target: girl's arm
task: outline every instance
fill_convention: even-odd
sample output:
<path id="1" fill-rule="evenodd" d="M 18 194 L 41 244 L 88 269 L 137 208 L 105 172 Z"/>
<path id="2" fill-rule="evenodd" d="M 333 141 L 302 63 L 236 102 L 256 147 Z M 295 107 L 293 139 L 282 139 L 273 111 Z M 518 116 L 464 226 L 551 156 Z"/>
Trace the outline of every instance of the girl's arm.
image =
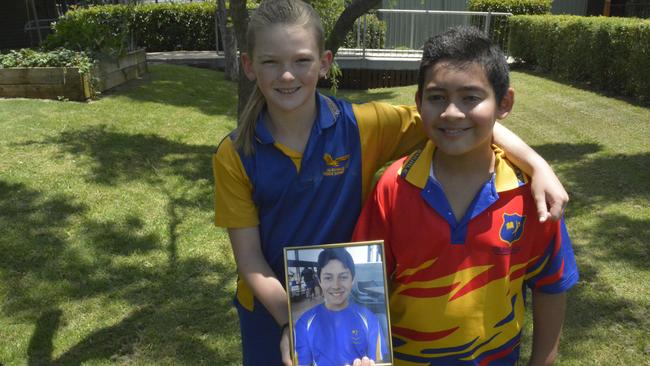
<path id="1" fill-rule="evenodd" d="M 288 321 L 287 300 L 287 295 L 285 290 L 281 283 L 276 277 L 263 255 L 261 248 L 261 241 L 258 227 L 238 228 L 229 228 L 228 232 L 230 239 L 239 276 L 246 282 L 251 289 L 254 295 L 266 308 L 280 326 L 284 325 Z"/>
<path id="2" fill-rule="evenodd" d="M 254 295 L 265 307 L 281 327 L 288 323 L 287 293 L 282 285 L 275 275 L 265 259 L 261 250 L 261 242 L 259 228 L 255 226 L 246 228 L 229 228 L 228 231 L 239 276 L 247 283 Z M 291 366 L 291 360 L 289 346 L 288 327 L 284 327 L 280 345 L 283 362 L 285 366 Z"/>
<path id="3" fill-rule="evenodd" d="M 558 220 L 562 217 L 563 211 L 569 199 L 568 194 L 548 163 L 513 132 L 497 122 L 494 127 L 493 139 L 495 144 L 505 151 L 510 161 L 531 177 L 531 189 L 536 203 L 539 220 L 543 222 L 550 218 L 554 220 Z"/>
<path id="4" fill-rule="evenodd" d="M 566 293 L 552 294 L 548 294 L 536 291 L 533 291 L 533 341 L 531 359 L 530 357 L 529 366 L 543 366 L 552 365 L 557 356 L 558 348 L 562 326 L 564 321 L 566 305 Z"/>

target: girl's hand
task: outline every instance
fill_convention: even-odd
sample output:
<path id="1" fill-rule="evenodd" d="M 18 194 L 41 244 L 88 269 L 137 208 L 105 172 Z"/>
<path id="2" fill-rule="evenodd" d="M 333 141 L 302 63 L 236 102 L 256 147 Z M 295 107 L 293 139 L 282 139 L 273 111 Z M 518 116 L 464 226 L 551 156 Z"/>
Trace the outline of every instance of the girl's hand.
<path id="1" fill-rule="evenodd" d="M 292 361 L 290 353 L 289 336 L 289 327 L 284 327 L 281 338 L 280 345 L 281 354 L 282 360 L 284 366 L 292 366 Z"/>
<path id="2" fill-rule="evenodd" d="M 531 189 L 536 205 L 539 219 L 540 222 L 544 222 L 549 218 L 556 221 L 562 218 L 564 210 L 569 200 L 568 194 L 554 172 L 550 169 L 536 170 L 532 176 Z"/>
<path id="3" fill-rule="evenodd" d="M 355 359 L 353 362 L 352 366 L 375 366 L 375 362 L 367 357 L 363 357 L 362 359 Z M 348 366 L 350 365 L 345 365 Z"/>

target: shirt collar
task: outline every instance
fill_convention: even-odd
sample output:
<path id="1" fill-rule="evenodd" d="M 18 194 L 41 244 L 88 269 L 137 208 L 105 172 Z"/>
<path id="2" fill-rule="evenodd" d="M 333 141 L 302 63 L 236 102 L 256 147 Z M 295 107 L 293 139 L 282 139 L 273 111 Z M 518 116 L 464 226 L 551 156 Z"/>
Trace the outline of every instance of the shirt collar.
<path id="1" fill-rule="evenodd" d="M 426 186 L 430 173 L 432 158 L 436 147 L 429 139 L 424 148 L 413 153 L 409 157 L 403 165 L 399 173 L 403 178 L 411 184 L 422 189 Z M 491 145 L 495 155 L 495 175 L 494 179 L 497 193 L 511 190 L 528 183 L 528 177 L 506 159 L 505 152 L 495 145 Z"/>
<path id="2" fill-rule="evenodd" d="M 316 118 L 315 126 L 319 132 L 334 125 L 340 113 L 340 110 L 334 101 L 330 98 L 316 92 L 316 107 L 318 111 Z M 255 133 L 257 141 L 262 144 L 269 144 L 274 143 L 274 139 L 264 122 L 264 119 L 266 115 L 266 105 L 260 113 L 256 121 L 256 128 Z"/>

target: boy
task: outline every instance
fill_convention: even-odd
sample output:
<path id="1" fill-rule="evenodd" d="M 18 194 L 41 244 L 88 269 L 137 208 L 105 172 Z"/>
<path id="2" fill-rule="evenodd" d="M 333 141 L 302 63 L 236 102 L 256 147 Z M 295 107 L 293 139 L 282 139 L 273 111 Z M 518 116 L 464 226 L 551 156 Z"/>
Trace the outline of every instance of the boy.
<path id="1" fill-rule="evenodd" d="M 503 152 L 491 144 L 494 120 L 506 118 L 514 104 L 514 92 L 509 86 L 508 67 L 503 53 L 475 28 L 452 28 L 425 43 L 419 74 L 418 88 L 415 98 L 429 141 L 422 150 L 396 162 L 387 169 L 364 208 L 354 233 L 354 240 L 385 239 L 387 272 L 391 276 L 390 301 L 395 365 L 441 364 L 448 365 L 512 365 L 517 364 L 524 312 L 524 284 L 533 290 L 533 313 L 534 329 L 531 365 L 552 364 L 556 356 L 565 310 L 565 292 L 577 282 L 578 274 L 570 242 L 564 222 L 537 222 L 528 179 L 505 159 Z"/>
<path id="2" fill-rule="evenodd" d="M 355 274 L 355 266 L 351 255 L 343 248 L 328 248 L 319 253 L 317 275 L 323 291 L 324 303 L 313 307 L 305 312 L 296 323 L 295 333 L 297 365 L 339 366 L 361 364 L 372 364 L 369 360 L 381 361 L 387 356 L 387 349 L 379 321 L 373 313 L 366 308 L 357 304 L 349 299 L 353 286 Z"/>

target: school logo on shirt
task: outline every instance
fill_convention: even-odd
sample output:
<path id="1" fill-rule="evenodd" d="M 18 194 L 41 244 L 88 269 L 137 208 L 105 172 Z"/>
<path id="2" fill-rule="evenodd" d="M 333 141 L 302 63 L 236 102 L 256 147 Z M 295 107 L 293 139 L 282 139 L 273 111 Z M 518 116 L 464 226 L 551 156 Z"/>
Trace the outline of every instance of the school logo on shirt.
<path id="1" fill-rule="evenodd" d="M 511 245 L 515 242 L 520 239 L 523 233 L 526 217 L 518 214 L 509 214 L 503 213 L 503 222 L 500 231 L 500 239 L 505 242 Z"/>
<path id="2" fill-rule="evenodd" d="M 326 165 L 326 169 L 323 173 L 324 176 L 335 176 L 340 175 L 344 173 L 349 161 L 350 155 L 348 154 L 335 158 L 332 157 L 329 153 L 325 153 L 323 157 Z"/>
<path id="3" fill-rule="evenodd" d="M 361 343 L 361 339 L 359 335 L 359 330 L 357 329 L 352 329 L 351 332 L 351 339 L 353 344 L 359 344 Z"/>

